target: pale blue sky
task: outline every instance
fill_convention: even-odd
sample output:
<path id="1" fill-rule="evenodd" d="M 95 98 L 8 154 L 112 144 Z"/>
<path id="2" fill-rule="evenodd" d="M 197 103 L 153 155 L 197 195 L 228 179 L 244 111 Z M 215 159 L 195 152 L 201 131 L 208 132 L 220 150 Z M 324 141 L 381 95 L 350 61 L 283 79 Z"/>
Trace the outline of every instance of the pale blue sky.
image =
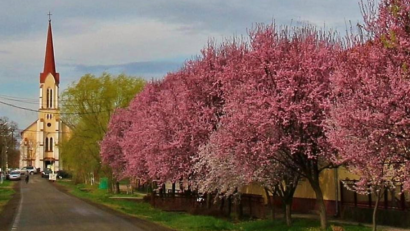
<path id="1" fill-rule="evenodd" d="M 116 74 L 123 72 L 127 74 L 147 78 L 161 78 L 169 71 L 177 70 L 185 60 L 197 55 L 211 37 L 219 41 L 234 35 L 245 35 L 247 30 L 255 23 L 271 23 L 274 19 L 277 24 L 282 25 L 297 21 L 306 21 L 319 27 L 334 28 L 344 33 L 346 22 L 352 21 L 354 25 L 362 20 L 358 0 L 255 0 L 251 1 L 223 0 L 155 0 L 151 1 L 131 0 L 114 1 L 110 0 L 89 1 L 77 0 L 38 0 L 0 1 L 0 101 L 27 108 L 37 109 L 39 74 L 43 68 L 48 18 L 47 13 L 51 10 L 55 54 L 57 70 L 60 74 L 62 91 L 69 84 L 88 72 L 99 75 L 104 71 Z M 37 113 L 23 110 L 0 104 L 0 116 L 7 116 L 23 129 L 37 119 Z"/>

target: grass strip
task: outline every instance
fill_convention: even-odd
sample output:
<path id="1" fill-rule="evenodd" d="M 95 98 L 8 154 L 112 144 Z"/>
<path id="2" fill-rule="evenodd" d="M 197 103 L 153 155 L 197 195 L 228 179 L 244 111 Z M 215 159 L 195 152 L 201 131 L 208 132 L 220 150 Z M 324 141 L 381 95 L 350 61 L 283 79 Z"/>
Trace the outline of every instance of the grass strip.
<path id="1" fill-rule="evenodd" d="M 105 190 L 101 190 L 96 187 L 92 187 L 88 185 L 74 185 L 70 182 L 59 181 L 58 183 L 68 188 L 70 193 L 78 197 L 88 199 L 96 203 L 103 204 L 111 208 L 136 217 L 164 225 L 173 229 L 181 231 L 320 231 L 320 221 L 309 219 L 294 219 L 291 227 L 287 227 L 285 223 L 281 220 L 257 220 L 235 223 L 230 221 L 209 216 L 190 215 L 186 213 L 166 212 L 152 207 L 149 203 L 138 201 L 139 202 L 113 199 L 109 198 L 117 195 L 111 194 Z M 345 231 L 371 231 L 370 227 L 340 224 L 334 224 L 343 227 Z M 332 231 L 331 226 L 327 230 Z"/>
<path id="2" fill-rule="evenodd" d="M 15 192 L 15 191 L 13 188 L 13 186 L 15 182 L 9 181 L 5 181 L 1 184 L 0 185 L 0 213 L 2 212 L 4 207 L 7 203 L 12 197 Z"/>

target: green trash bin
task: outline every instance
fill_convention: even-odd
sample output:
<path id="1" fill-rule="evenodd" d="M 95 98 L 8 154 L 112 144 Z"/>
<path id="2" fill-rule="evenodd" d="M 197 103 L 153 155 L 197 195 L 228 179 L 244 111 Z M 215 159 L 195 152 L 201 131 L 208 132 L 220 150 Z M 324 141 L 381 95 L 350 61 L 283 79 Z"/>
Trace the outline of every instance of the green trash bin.
<path id="1" fill-rule="evenodd" d="M 107 189 L 108 187 L 108 178 L 100 178 L 99 189 Z"/>

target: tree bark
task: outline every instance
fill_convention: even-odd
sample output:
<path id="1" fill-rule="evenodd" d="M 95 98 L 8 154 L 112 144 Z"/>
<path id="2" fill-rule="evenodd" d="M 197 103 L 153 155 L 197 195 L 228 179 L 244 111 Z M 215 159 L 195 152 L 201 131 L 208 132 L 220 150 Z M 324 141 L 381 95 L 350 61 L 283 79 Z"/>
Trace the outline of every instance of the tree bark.
<path id="1" fill-rule="evenodd" d="M 232 200 L 232 196 L 229 196 L 228 199 L 228 217 L 230 217 L 231 213 Z"/>
<path id="2" fill-rule="evenodd" d="M 372 231 L 376 231 L 377 229 L 377 222 L 376 222 L 378 206 L 380 199 L 381 195 L 383 194 L 380 189 L 380 192 L 375 192 L 376 196 L 375 206 L 374 206 L 372 218 Z"/>
<path id="3" fill-rule="evenodd" d="M 225 202 L 224 196 L 221 200 L 220 209 L 220 211 L 223 211 L 224 205 L 224 200 Z"/>
<path id="4" fill-rule="evenodd" d="M 323 194 L 318 181 L 316 182 L 311 180 L 310 182 L 313 189 L 315 191 L 317 204 L 318 206 L 320 218 L 321 228 L 322 230 L 326 230 L 327 226 L 327 221 L 326 208 L 324 203 Z"/>
<path id="5" fill-rule="evenodd" d="M 116 194 L 120 194 L 120 184 L 117 180 L 115 184 L 116 186 L 116 191 L 115 189 L 116 193 Z"/>
<path id="6" fill-rule="evenodd" d="M 206 193 L 206 205 L 207 209 L 210 209 L 211 205 L 211 194 L 210 193 Z"/>
<path id="7" fill-rule="evenodd" d="M 176 185 L 175 187 L 175 182 L 173 182 L 172 185 L 172 197 L 175 197 L 176 187 L 175 189 Z"/>
<path id="8" fill-rule="evenodd" d="M 291 226 L 292 222 L 291 214 L 291 210 L 292 202 L 288 203 L 286 203 L 285 208 L 285 218 L 287 226 Z"/>

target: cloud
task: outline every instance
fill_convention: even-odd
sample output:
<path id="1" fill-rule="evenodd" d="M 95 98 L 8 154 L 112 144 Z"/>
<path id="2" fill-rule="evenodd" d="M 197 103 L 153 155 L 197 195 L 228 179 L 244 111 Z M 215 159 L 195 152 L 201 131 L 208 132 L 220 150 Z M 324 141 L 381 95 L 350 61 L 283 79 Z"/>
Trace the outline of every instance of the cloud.
<path id="1" fill-rule="evenodd" d="M 183 64 L 180 62 L 154 61 L 152 62 L 136 62 L 124 64 L 116 65 L 94 65 L 90 66 L 82 65 L 75 65 L 75 71 L 85 73 L 100 74 L 98 73 L 106 72 L 114 74 L 124 73 L 128 75 L 132 75 L 150 78 L 151 77 L 163 77 L 166 73 L 170 72 L 175 71 L 182 67 Z"/>
<path id="2" fill-rule="evenodd" d="M 157 0 L 153 1 L 137 0 L 123 0 L 119 1 L 105 0 L 94 1 L 74 0 L 44 0 L 39 1 L 21 0 L 17 1 L 0 1 L 0 93 L 11 95 L 19 95 L 37 98 L 39 74 L 43 68 L 48 19 L 47 12 L 51 10 L 52 16 L 54 45 L 57 70 L 61 75 L 61 91 L 70 83 L 77 80 L 86 73 L 100 74 L 103 70 L 114 74 L 122 73 L 139 76 L 149 79 L 152 77 L 159 78 L 168 72 L 178 69 L 185 59 L 197 55 L 211 37 L 219 41 L 234 35 L 239 36 L 246 34 L 246 30 L 256 23 L 270 23 L 274 20 L 278 25 L 289 24 L 296 21 L 308 22 L 319 27 L 335 28 L 342 32 L 345 30 L 345 23 L 351 20 L 353 25 L 362 20 L 357 0 L 257 0 L 251 1 L 223 0 Z M 14 118 L 17 109 L 5 110 L 5 106 L 0 106 L 0 113 Z M 17 120 L 24 120 L 24 112 Z"/>
<path id="3" fill-rule="evenodd" d="M 222 0 L 175 0 L 171 1 L 167 0 L 146 1 L 126 0 L 118 1 L 106 0 L 94 1 L 72 0 L 68 1 L 62 0 L 42 0 L 35 3 L 29 0 L 19 1 L 1 1 L 0 6 L 0 39 L 18 39 L 27 35 L 36 34 L 43 29 L 48 16 L 48 10 L 52 11 L 54 21 L 59 24 L 65 24 L 64 31 L 67 35 L 81 33 L 81 27 L 74 27 L 75 23 L 66 23 L 72 21 L 114 22 L 118 25 L 128 21 L 144 20 L 180 25 L 185 31 L 188 27 L 192 32 L 211 31 L 223 34 L 242 33 L 254 23 L 270 23 L 274 19 L 280 24 L 287 24 L 292 20 L 316 20 L 320 26 L 325 23 L 330 27 L 342 23 L 346 20 L 356 21 L 361 19 L 358 0 L 286 0 L 258 0 L 252 1 Z M 95 24 L 91 22 L 90 27 Z"/>

